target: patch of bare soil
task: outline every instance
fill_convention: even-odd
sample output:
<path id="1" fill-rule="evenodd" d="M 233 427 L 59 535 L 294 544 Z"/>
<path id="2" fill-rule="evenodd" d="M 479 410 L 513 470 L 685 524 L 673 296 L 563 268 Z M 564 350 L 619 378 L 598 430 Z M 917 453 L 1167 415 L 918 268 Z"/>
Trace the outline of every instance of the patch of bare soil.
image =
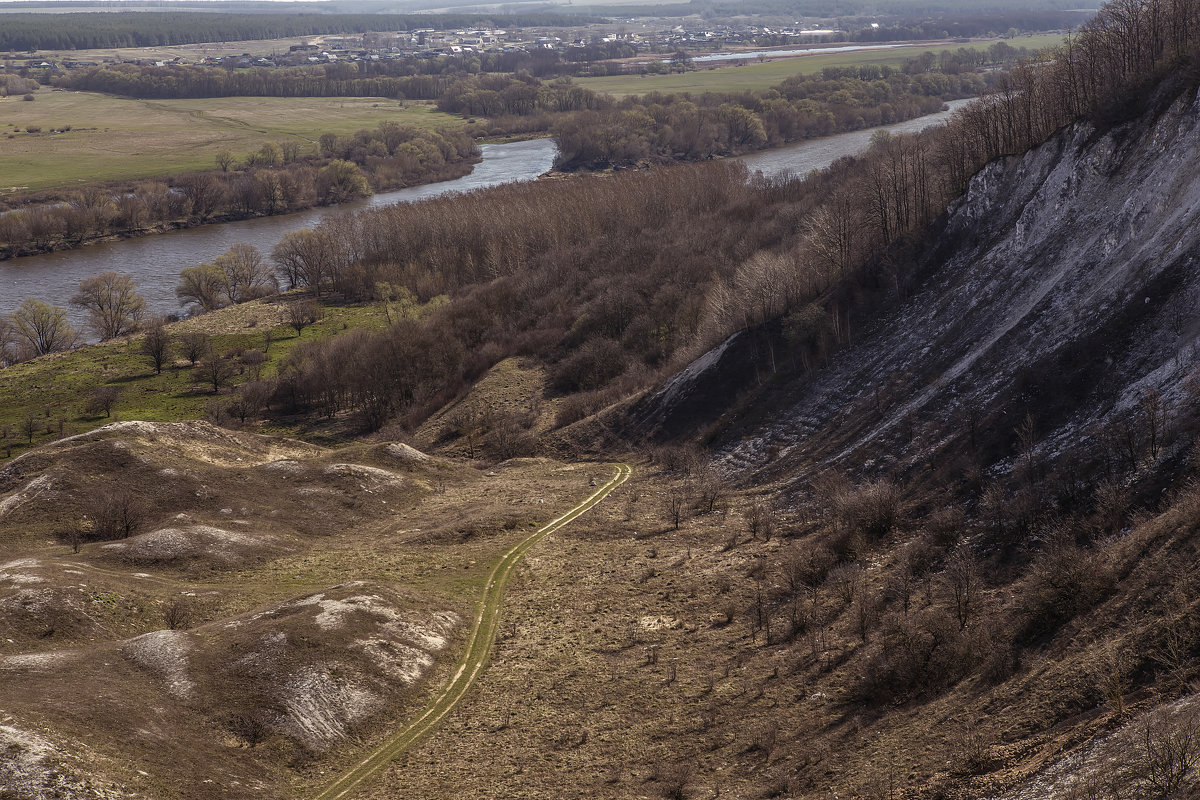
<path id="1" fill-rule="evenodd" d="M 145 565 L 175 565 L 197 561 L 203 561 L 212 565 L 227 567 L 254 558 L 261 558 L 280 549 L 279 541 L 273 536 L 230 531 L 208 525 L 193 525 L 180 527 L 165 528 L 132 537 L 126 540 L 99 545 L 98 550 L 102 556 L 109 556 L 129 563 Z"/>

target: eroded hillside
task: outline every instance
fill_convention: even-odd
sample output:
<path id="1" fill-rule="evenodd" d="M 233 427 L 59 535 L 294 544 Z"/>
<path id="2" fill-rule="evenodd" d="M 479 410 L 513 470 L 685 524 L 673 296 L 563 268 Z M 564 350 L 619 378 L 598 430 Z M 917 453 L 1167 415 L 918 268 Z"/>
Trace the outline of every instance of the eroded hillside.
<path id="1" fill-rule="evenodd" d="M 302 792 L 351 752 L 420 705 L 457 658 L 483 580 L 499 552 L 563 502 L 588 491 L 581 470 L 539 459 L 510 463 L 485 473 L 394 443 L 356 445 L 333 451 L 291 440 L 229 431 L 204 423 L 124 422 L 56 442 L 16 459 L 0 473 L 0 532 L 6 556 L 0 567 L 0 700 L 5 709 L 0 784 L 21 796 L 263 797 Z"/>

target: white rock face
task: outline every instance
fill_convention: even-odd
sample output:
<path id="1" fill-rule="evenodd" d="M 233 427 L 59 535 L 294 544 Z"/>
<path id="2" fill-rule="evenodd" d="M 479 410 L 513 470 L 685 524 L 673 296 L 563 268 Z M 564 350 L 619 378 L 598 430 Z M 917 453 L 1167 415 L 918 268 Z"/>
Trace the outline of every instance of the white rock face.
<path id="1" fill-rule="evenodd" d="M 1053 430 L 1040 429 L 1041 447 L 1051 454 L 1083 436 L 1090 427 L 1133 406 L 1147 389 L 1156 388 L 1174 405 L 1200 350 L 1200 325 L 1191 324 L 1200 292 L 1200 274 L 1194 254 L 1200 252 L 1200 102 L 1188 95 L 1156 119 L 1143 119 L 1100 135 L 1086 123 L 1074 126 L 1022 157 L 999 160 L 984 168 L 972 181 L 968 193 L 950 208 L 944 230 L 915 268 L 925 277 L 920 289 L 896 311 L 881 319 L 855 321 L 854 343 L 797 390 L 791 406 L 754 434 L 724 448 L 722 466 L 730 472 L 785 468 L 790 463 L 862 464 L 866 445 L 886 461 L 905 451 L 910 437 L 928 431 L 930 447 L 954 420 L 982 409 L 1000 412 L 1023 370 L 1035 366 L 1050 376 L 1074 369 L 1084 358 L 1097 365 L 1069 404 L 1075 416 L 1054 420 Z M 875 407 L 873 393 L 886 388 L 886 398 Z"/>

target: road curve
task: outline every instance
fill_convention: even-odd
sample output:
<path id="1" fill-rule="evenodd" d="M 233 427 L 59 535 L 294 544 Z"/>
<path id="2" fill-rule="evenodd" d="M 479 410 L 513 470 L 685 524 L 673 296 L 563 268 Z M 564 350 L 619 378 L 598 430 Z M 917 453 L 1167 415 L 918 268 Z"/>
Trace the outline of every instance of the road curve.
<path id="1" fill-rule="evenodd" d="M 340 800 L 347 797 L 435 727 L 460 704 L 487 663 L 498 624 L 504 589 L 514 569 L 526 552 L 543 537 L 565 526 L 595 506 L 633 474 L 630 466 L 620 463 L 611 479 L 578 505 L 538 529 L 506 551 L 489 576 L 468 640 L 466 650 L 451 679 L 436 695 L 418 717 L 396 732 L 351 768 L 315 795 L 313 800 Z"/>

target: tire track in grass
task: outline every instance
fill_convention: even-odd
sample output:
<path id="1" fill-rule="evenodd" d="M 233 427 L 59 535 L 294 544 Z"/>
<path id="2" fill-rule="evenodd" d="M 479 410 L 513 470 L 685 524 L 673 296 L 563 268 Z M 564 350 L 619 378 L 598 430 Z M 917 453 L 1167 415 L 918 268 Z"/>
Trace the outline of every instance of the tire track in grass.
<path id="1" fill-rule="evenodd" d="M 486 665 L 496 633 L 505 587 L 513 571 L 528 550 L 545 536 L 564 527 L 599 503 L 632 475 L 632 468 L 620 463 L 611 479 L 578 505 L 541 527 L 506 551 L 489 575 L 469 637 L 465 653 L 451 679 L 437 694 L 418 717 L 390 736 L 369 754 L 314 796 L 314 800 L 342 800 L 350 795 L 438 725 L 452 711 L 458 707 Z"/>

